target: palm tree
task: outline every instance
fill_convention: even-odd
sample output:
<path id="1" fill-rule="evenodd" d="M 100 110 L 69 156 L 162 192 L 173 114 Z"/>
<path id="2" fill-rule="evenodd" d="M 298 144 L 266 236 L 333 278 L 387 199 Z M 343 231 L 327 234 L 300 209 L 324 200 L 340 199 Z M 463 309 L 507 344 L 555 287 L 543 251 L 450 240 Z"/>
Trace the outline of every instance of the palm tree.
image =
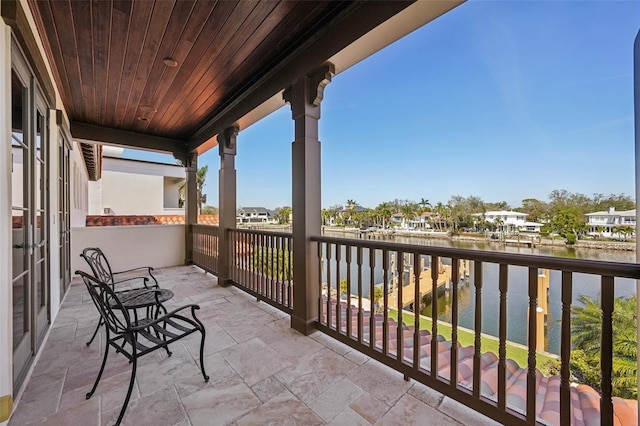
<path id="1" fill-rule="evenodd" d="M 432 206 L 428 199 L 422 198 L 420 202 L 418 204 L 422 207 L 423 211 L 431 211 L 431 208 Z"/>
<path id="2" fill-rule="evenodd" d="M 500 217 L 496 217 L 493 222 L 496 227 L 496 230 L 500 232 L 504 231 L 503 230 L 504 220 Z"/>
<path id="3" fill-rule="evenodd" d="M 348 199 L 347 202 L 347 206 L 351 209 L 352 209 L 357 205 L 356 201 L 352 199 Z"/>
<path id="4" fill-rule="evenodd" d="M 637 344 L 637 294 L 627 298 L 618 298 L 614 300 L 613 325 L 613 369 L 612 373 L 613 395 L 625 398 L 637 398 L 637 361 L 638 357 Z M 572 342 L 575 350 L 583 352 L 586 359 L 586 369 L 591 368 L 599 372 L 600 358 L 600 340 L 602 332 L 602 311 L 600 307 L 600 301 L 582 294 L 579 299 L 583 306 L 573 308 L 572 325 Z M 596 383 L 590 383 L 597 387 L 599 378 L 596 378 Z"/>
<path id="5" fill-rule="evenodd" d="M 438 202 L 435 207 L 434 210 L 438 216 L 437 225 L 438 231 L 442 231 L 442 224 L 444 220 L 444 222 L 446 227 L 447 223 L 447 206 L 445 206 L 442 202 Z"/>
<path id="6" fill-rule="evenodd" d="M 206 175 L 208 171 L 208 166 L 206 165 L 199 168 L 196 173 L 196 187 L 197 193 L 198 215 L 206 201 L 206 194 L 203 193 L 203 189 L 206 183 Z M 179 206 L 183 208 L 186 198 L 185 194 L 186 188 L 186 182 L 179 186 Z"/>
<path id="7" fill-rule="evenodd" d="M 375 209 L 377 214 L 382 222 L 381 224 L 383 228 L 386 228 L 386 225 L 389 221 L 394 212 L 394 211 L 390 203 L 384 202 L 379 205 Z"/>
<path id="8" fill-rule="evenodd" d="M 414 218 L 417 209 L 415 204 L 411 202 L 406 202 L 401 208 L 401 212 L 403 213 L 405 222 L 408 228 L 408 222 Z"/>
<path id="9" fill-rule="evenodd" d="M 278 222 L 280 224 L 288 224 L 289 222 L 292 211 L 291 207 L 286 206 L 280 208 L 276 210 L 274 217 Z"/>

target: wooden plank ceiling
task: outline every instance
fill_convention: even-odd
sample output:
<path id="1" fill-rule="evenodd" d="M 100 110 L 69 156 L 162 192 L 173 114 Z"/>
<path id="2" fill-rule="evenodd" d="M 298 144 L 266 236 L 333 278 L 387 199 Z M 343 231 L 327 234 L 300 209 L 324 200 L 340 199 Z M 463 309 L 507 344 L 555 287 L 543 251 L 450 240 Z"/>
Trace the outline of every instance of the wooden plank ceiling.
<path id="1" fill-rule="evenodd" d="M 58 87 L 70 121 L 186 141 L 210 118 L 234 101 L 243 90 L 265 75 L 272 66 L 285 58 L 352 6 L 351 2 L 325 1 L 141 1 L 113 1 L 29 0 Z"/>

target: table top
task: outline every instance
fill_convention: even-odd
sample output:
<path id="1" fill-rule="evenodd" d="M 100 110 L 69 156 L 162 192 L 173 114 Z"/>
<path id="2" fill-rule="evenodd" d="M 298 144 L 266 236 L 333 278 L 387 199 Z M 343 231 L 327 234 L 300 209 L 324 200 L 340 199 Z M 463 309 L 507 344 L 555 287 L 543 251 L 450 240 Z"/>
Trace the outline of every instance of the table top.
<path id="1" fill-rule="evenodd" d="M 154 305 L 158 302 L 162 303 L 171 299 L 174 295 L 172 291 L 167 289 L 151 289 L 144 288 L 140 289 L 137 289 L 124 292 L 118 295 L 120 301 L 126 309 L 131 309 L 142 308 Z M 158 290 L 156 291 L 149 291 L 151 290 Z M 157 299 L 155 298 L 157 293 Z"/>

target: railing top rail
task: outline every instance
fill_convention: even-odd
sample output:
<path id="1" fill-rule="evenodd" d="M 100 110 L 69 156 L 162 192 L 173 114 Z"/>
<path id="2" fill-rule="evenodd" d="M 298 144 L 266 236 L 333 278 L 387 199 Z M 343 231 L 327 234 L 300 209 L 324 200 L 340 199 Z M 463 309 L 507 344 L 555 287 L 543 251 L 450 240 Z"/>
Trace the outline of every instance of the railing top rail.
<path id="1" fill-rule="evenodd" d="M 249 229 L 232 228 L 228 231 L 233 232 L 247 234 L 252 234 L 265 235 L 283 237 L 288 238 L 292 238 L 292 233 L 269 231 Z"/>
<path id="2" fill-rule="evenodd" d="M 508 253 L 484 250 L 466 249 L 436 246 L 427 246 L 411 244 L 352 239 L 335 237 L 318 236 L 310 238 L 312 241 L 345 245 L 370 249 L 410 252 L 425 255 L 464 259 L 492 263 L 504 264 L 527 267 L 532 267 L 581 273 L 636 279 L 640 279 L 640 264 L 592 260 L 563 258 L 539 255 Z"/>
<path id="3" fill-rule="evenodd" d="M 217 225 L 213 225 L 198 223 L 194 223 L 189 225 L 196 227 L 214 228 L 219 228 L 219 226 Z"/>

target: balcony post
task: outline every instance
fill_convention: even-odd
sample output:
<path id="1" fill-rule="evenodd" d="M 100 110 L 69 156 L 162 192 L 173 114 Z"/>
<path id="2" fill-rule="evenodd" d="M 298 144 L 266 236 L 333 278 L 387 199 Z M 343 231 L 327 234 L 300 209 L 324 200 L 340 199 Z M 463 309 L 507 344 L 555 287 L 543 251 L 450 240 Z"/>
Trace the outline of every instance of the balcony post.
<path id="1" fill-rule="evenodd" d="M 291 327 L 306 335 L 314 331 L 314 323 L 318 318 L 318 300 L 320 293 L 320 280 L 318 272 L 318 258 L 317 245 L 311 242 L 312 237 L 321 235 L 321 160 L 320 143 L 318 137 L 318 122 L 320 118 L 320 105 L 323 98 L 324 87 L 329 83 L 335 72 L 333 64 L 326 64 L 314 72 L 302 77 L 284 91 L 284 100 L 290 104 L 295 128 L 295 137 L 292 147 L 292 214 L 294 295 L 293 296 L 293 313 L 291 317 Z"/>
<path id="2" fill-rule="evenodd" d="M 186 159 L 185 209 L 185 264 L 193 264 L 193 233 L 191 225 L 197 223 L 198 213 L 197 177 L 197 153 L 194 152 L 189 154 Z"/>
<path id="3" fill-rule="evenodd" d="M 225 129 L 218 136 L 218 142 L 220 159 L 219 182 L 219 226 L 218 249 L 218 280 L 219 284 L 225 286 L 231 284 L 230 278 L 231 266 L 231 250 L 228 231 L 236 226 L 236 172 L 235 167 L 236 145 L 236 140 L 238 132 L 238 127 L 233 126 Z"/>

